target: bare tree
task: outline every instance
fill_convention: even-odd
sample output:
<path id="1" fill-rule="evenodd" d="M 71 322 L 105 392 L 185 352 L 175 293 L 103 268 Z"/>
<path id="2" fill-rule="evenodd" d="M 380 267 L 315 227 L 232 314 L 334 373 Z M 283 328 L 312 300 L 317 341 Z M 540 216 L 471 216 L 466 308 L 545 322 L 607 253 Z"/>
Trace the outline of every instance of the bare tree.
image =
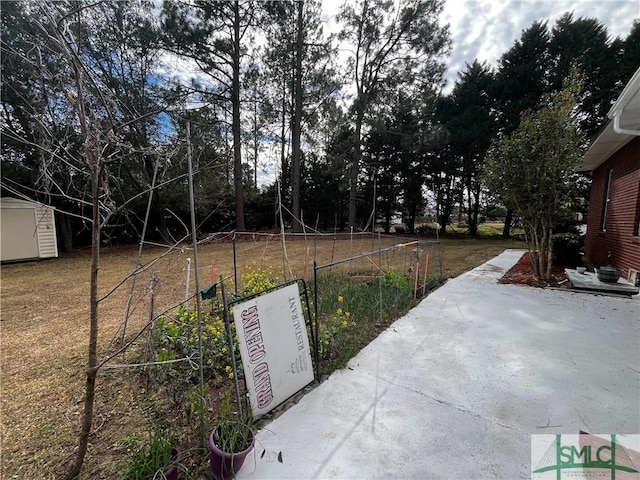
<path id="1" fill-rule="evenodd" d="M 125 200 L 119 178 L 113 173 L 134 150 L 128 134 L 132 125 L 143 122 L 153 112 L 140 112 L 110 85 L 101 74 L 104 62 L 96 61 L 91 43 L 95 38 L 89 32 L 98 28 L 98 22 L 107 20 L 105 2 L 39 2 L 21 4 L 22 12 L 16 15 L 26 21 L 20 33 L 22 42 L 11 42 L 3 36 L 2 55 L 28 67 L 36 80 L 37 88 L 30 89 L 20 106 L 24 118 L 28 118 L 28 130 L 12 123 L 13 110 L 5 111 L 3 122 L 3 135 L 34 150 L 39 174 L 38 187 L 49 195 L 65 199 L 80 206 L 80 216 L 91 224 L 90 313 L 84 403 L 76 456 L 67 474 L 67 478 L 75 478 L 81 471 L 92 428 L 97 375 L 100 365 L 98 359 L 99 303 L 107 297 L 98 297 L 98 275 L 100 264 L 100 248 L 103 230 L 114 216 L 124 211 L 131 202 L 150 191 L 145 187 Z M 158 151 L 151 146 L 136 151 L 140 155 L 158 156 Z M 3 188 L 18 190 L 3 181 Z M 15 87 L 13 91 L 17 96 L 24 92 Z"/>

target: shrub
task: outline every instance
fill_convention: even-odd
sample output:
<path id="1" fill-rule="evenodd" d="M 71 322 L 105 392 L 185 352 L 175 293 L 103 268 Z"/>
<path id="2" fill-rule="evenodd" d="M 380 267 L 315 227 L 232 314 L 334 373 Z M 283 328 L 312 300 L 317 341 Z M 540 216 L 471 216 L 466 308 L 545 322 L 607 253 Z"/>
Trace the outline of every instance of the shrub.
<path id="1" fill-rule="evenodd" d="M 322 358 L 326 360 L 330 356 L 332 351 L 340 350 L 340 345 L 346 337 L 349 330 L 354 328 L 358 325 L 352 318 L 350 312 L 344 308 L 344 296 L 338 295 L 334 307 L 333 314 L 327 319 L 323 323 L 319 338 L 319 352 Z"/>
<path id="2" fill-rule="evenodd" d="M 196 365 L 199 359 L 198 330 L 198 310 L 191 310 L 182 305 L 170 318 L 161 317 L 156 320 L 154 331 L 154 344 L 157 360 L 165 362 L 185 358 L 189 359 L 187 368 L 180 367 L 185 363 L 168 363 L 161 366 L 161 371 L 166 376 L 182 375 L 185 381 L 197 382 L 198 374 Z M 202 314 L 202 347 L 205 379 L 210 379 L 222 376 L 232 376 L 230 365 L 230 356 L 227 335 L 224 323 L 220 314 L 215 311 L 210 313 L 206 312 Z M 235 338 L 233 322 L 231 326 Z M 236 353 L 238 347 L 235 343 Z"/>
<path id="3" fill-rule="evenodd" d="M 405 289 L 411 287 L 411 282 L 409 278 L 405 275 L 398 272 L 394 270 L 388 270 L 384 273 L 383 280 L 383 285 L 400 289 Z"/>
<path id="4" fill-rule="evenodd" d="M 273 267 L 269 266 L 265 267 L 258 267 L 255 263 L 246 267 L 246 272 L 241 275 L 241 279 L 243 283 L 243 287 L 241 293 L 242 296 L 247 296 L 259 293 L 269 289 L 274 288 L 277 284 L 277 280 L 274 275 L 273 271 Z"/>
<path id="5" fill-rule="evenodd" d="M 557 233 L 552 236 L 553 246 L 553 254 L 556 260 L 568 267 L 573 268 L 581 263 L 581 252 L 584 246 L 584 236 L 574 233 Z"/>
<path id="6" fill-rule="evenodd" d="M 182 304 L 172 315 L 160 317 L 156 320 L 153 332 L 153 343 L 157 361 L 166 362 L 157 369 L 161 380 L 170 377 L 179 377 L 184 382 L 194 384 L 198 382 L 198 373 L 197 366 L 199 358 L 198 325 L 198 312 Z M 202 313 L 202 350 L 205 380 L 223 377 L 233 378 L 227 333 L 222 316 L 222 305 L 215 305 L 211 311 Z M 248 267 L 246 272 L 241 277 L 243 283 L 242 296 L 257 294 L 276 286 L 277 282 L 274 276 L 272 267 L 259 267 L 254 264 Z M 236 358 L 240 359 L 237 341 L 234 342 Z M 235 341 L 235 325 L 231 321 L 231 330 Z M 179 359 L 187 359 L 186 361 L 169 363 Z"/>

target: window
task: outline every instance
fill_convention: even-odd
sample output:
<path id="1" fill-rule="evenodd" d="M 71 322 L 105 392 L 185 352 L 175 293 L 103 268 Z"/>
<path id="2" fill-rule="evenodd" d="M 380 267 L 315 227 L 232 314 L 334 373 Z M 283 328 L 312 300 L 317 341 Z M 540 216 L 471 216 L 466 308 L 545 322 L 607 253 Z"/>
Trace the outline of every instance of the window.
<path id="1" fill-rule="evenodd" d="M 607 175 L 606 187 L 604 199 L 604 205 L 602 218 L 601 229 L 604 232 L 606 232 L 606 227 L 607 217 L 611 195 L 611 184 L 613 169 L 609 169 Z"/>
<path id="2" fill-rule="evenodd" d="M 640 236 L 640 180 L 638 183 L 638 197 L 636 205 L 636 228 L 635 235 Z"/>

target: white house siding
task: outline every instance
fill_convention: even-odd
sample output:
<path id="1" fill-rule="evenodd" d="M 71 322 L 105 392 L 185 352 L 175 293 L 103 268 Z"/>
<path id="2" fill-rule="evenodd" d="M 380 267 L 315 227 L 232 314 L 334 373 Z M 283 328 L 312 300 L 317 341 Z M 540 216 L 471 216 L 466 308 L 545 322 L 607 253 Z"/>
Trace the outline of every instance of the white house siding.
<path id="1" fill-rule="evenodd" d="M 58 256 L 57 240 L 56 236 L 55 219 L 54 209 L 41 204 L 39 204 L 36 209 L 36 217 L 37 225 L 39 250 L 40 258 L 54 258 Z"/>

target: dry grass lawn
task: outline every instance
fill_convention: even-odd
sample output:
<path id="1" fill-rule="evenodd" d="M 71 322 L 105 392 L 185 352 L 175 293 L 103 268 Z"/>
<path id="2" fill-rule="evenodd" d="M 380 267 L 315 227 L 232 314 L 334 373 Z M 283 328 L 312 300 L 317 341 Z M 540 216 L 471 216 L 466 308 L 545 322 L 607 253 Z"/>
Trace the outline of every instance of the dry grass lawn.
<path id="1" fill-rule="evenodd" d="M 90 252 L 86 249 L 52 260 L 1 266 L 1 431 L 2 437 L 1 478 L 39 479 L 58 478 L 74 450 L 82 406 L 88 332 Z M 101 478 L 106 465 L 113 464 L 126 453 L 122 442 L 124 434 L 145 432 L 148 426 L 143 405 L 138 404 L 136 393 L 146 386 L 139 384 L 139 377 L 124 369 L 102 370 L 99 376 L 93 435 L 85 464 L 86 478 Z M 191 249 L 183 248 L 163 257 L 137 277 L 134 293 L 134 309 L 127 333 L 137 332 L 148 321 L 150 298 L 148 294 L 151 275 L 156 274 L 160 283 L 154 311 L 158 313 L 182 300 L 184 296 L 187 258 L 193 256 Z M 286 246 L 291 272 L 298 277 L 309 271 L 314 252 L 320 264 L 368 251 L 377 246 L 377 240 L 330 240 L 288 241 Z M 499 240 L 447 240 L 442 241 L 445 276 L 454 277 L 482 263 L 507 248 L 522 248 L 521 243 Z M 238 243 L 237 256 L 240 274 L 252 261 L 264 266 L 272 265 L 282 280 L 282 245 L 278 237 L 250 237 Z M 113 340 L 121 326 L 131 282 L 126 281 L 103 301 L 100 308 L 100 356 L 113 350 Z M 134 270 L 137 247 L 103 248 L 100 269 L 100 293 L 105 296 Z M 199 248 L 199 273 L 201 289 L 211 284 L 211 262 L 215 267 L 215 277 L 233 275 L 233 259 L 231 243 L 210 243 Z M 144 250 L 143 264 L 165 253 L 165 249 L 155 247 Z M 394 237 L 382 239 L 382 247 L 408 241 Z"/>

